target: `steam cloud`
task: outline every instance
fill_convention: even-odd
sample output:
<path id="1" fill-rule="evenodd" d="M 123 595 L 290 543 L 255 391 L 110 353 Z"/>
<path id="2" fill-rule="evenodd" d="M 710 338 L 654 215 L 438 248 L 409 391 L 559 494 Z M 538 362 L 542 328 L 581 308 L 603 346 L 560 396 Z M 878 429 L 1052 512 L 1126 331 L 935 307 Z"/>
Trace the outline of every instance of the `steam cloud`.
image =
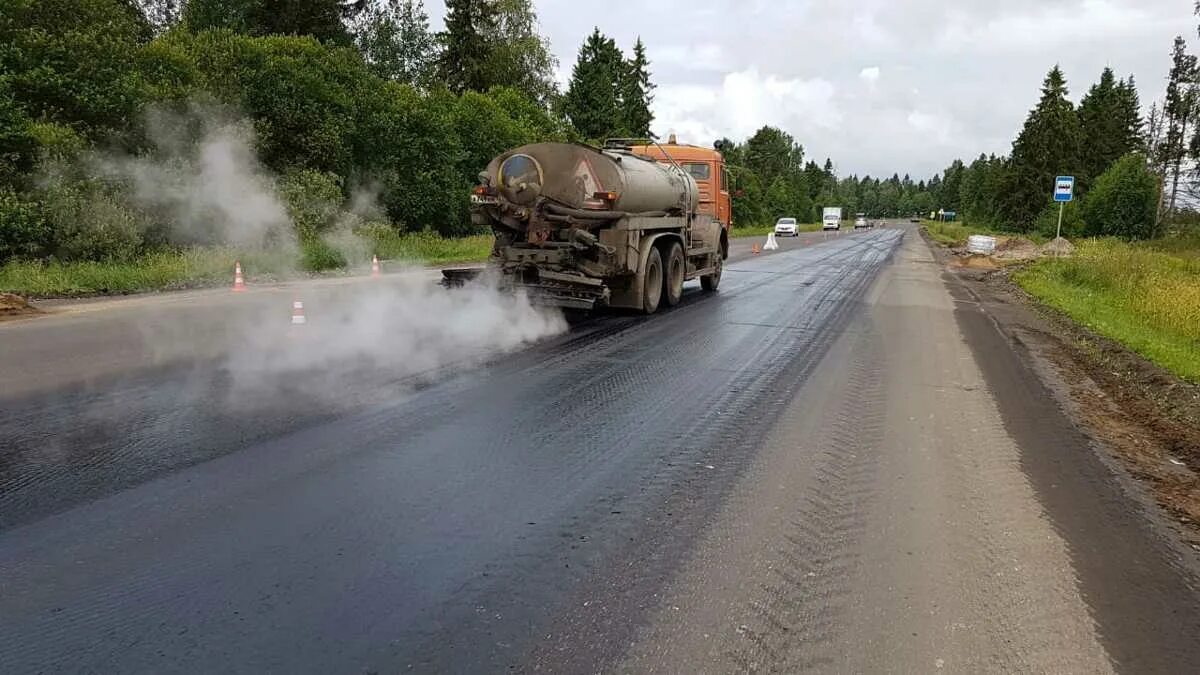
<path id="1" fill-rule="evenodd" d="M 132 197 L 137 205 L 158 215 L 169 227 L 172 241 L 183 243 L 222 244 L 243 248 L 296 250 L 295 234 L 283 202 L 275 191 L 274 179 L 259 162 L 253 149 L 254 133 L 250 124 L 216 108 L 194 105 L 186 115 L 163 110 L 151 110 L 146 116 L 146 132 L 153 149 L 147 156 L 98 157 L 93 161 L 102 175 L 128 183 L 132 188 Z"/>
<path id="2" fill-rule="evenodd" d="M 247 294 L 183 317 L 146 316 L 140 330 L 159 363 L 195 359 L 218 364 L 231 376 L 237 407 L 274 399 L 304 382 L 305 395 L 319 394 L 332 407 L 342 407 L 346 392 L 364 393 L 371 385 L 466 367 L 568 329 L 561 312 L 533 306 L 523 295 L 502 292 L 486 280 L 452 292 L 437 286 L 428 270 L 415 270 L 375 280 L 318 281 L 298 284 L 266 294 Z M 195 106 L 186 114 L 151 112 L 147 118 L 147 135 L 153 150 L 143 157 L 92 157 L 91 166 L 102 175 L 131 185 L 133 201 L 168 225 L 173 241 L 228 245 L 286 253 L 295 258 L 297 239 L 275 179 L 256 157 L 251 125 L 219 109 Z M 368 186 L 353 193 L 324 239 L 354 262 L 370 260 L 370 244 L 353 233 L 353 225 L 379 217 L 375 191 Z M 302 327 L 290 326 L 291 299 L 304 298 L 309 322 Z"/>
<path id="3" fill-rule="evenodd" d="M 493 283 L 483 282 L 451 291 L 434 284 L 426 272 L 413 272 L 372 284 L 358 284 L 311 294 L 306 304 L 307 324 L 294 327 L 276 310 L 267 329 L 259 329 L 246 336 L 243 344 L 229 355 L 225 366 L 233 379 L 233 394 L 240 401 L 257 401 L 302 380 L 310 392 L 322 392 L 331 400 L 356 389 L 361 391 L 364 382 L 389 383 L 435 379 L 448 371 L 458 371 L 568 329 L 561 312 L 532 305 L 524 295 L 499 291 Z M 381 395 L 389 398 L 396 391 L 390 388 Z"/>

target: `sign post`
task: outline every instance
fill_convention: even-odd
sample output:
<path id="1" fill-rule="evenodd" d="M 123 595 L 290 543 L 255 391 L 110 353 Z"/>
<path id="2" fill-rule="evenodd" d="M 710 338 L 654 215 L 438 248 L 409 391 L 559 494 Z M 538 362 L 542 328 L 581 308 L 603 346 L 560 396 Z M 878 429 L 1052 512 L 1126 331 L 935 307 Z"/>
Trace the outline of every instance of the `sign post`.
<path id="1" fill-rule="evenodd" d="M 1056 176 L 1054 192 L 1053 196 L 1054 200 L 1060 204 L 1060 211 L 1056 234 L 1056 239 L 1061 238 L 1061 228 L 1064 208 L 1066 203 L 1072 201 L 1073 198 L 1074 176 Z"/>

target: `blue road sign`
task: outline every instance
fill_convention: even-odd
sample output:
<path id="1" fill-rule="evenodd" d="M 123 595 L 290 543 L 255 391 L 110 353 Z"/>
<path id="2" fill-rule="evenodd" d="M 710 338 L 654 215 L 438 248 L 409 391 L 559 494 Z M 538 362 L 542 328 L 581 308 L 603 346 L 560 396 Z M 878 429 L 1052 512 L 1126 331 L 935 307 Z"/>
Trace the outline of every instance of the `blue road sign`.
<path id="1" fill-rule="evenodd" d="M 1059 202 L 1070 202 L 1073 198 L 1074 176 L 1058 176 L 1055 182 L 1054 197 L 1054 201 Z"/>

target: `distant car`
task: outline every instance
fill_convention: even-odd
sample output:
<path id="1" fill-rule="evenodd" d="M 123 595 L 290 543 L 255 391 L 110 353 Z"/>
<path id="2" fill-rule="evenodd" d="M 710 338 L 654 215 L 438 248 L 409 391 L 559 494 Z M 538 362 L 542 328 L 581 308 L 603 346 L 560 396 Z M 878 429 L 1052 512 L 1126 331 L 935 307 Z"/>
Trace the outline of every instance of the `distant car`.
<path id="1" fill-rule="evenodd" d="M 797 221 L 795 218 L 791 218 L 785 217 L 778 220 L 775 225 L 774 233 L 778 236 L 788 236 L 797 237 L 799 233 Z"/>
<path id="2" fill-rule="evenodd" d="M 913 217 L 909 219 L 910 224 L 911 223 L 915 223 L 919 224 L 922 220 L 918 217 Z"/>
<path id="3" fill-rule="evenodd" d="M 854 229 L 866 228 L 870 228 L 872 226 L 866 218 L 864 214 L 858 214 L 854 223 Z"/>

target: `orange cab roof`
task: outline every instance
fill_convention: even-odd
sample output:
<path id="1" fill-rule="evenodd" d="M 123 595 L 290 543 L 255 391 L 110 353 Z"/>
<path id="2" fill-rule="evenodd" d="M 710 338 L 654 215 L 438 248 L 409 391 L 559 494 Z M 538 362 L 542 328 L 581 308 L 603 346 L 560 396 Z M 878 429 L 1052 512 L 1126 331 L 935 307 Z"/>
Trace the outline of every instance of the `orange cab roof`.
<path id="1" fill-rule="evenodd" d="M 653 158 L 666 160 L 667 158 L 663 151 L 669 153 L 670 157 L 677 161 L 702 161 L 723 160 L 721 153 L 712 148 L 676 143 L 665 143 L 660 146 L 652 145 L 640 145 L 632 146 L 631 150 L 636 154 Z"/>

